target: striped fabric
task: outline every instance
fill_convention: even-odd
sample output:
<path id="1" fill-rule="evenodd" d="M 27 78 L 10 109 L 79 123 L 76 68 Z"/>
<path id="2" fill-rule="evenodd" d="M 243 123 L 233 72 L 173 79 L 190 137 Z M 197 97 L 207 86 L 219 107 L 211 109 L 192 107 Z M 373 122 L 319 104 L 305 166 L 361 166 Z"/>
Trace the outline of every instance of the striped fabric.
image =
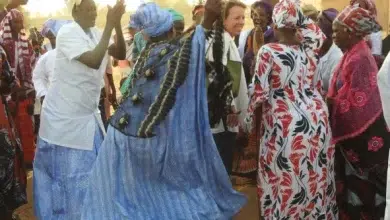
<path id="1" fill-rule="evenodd" d="M 39 139 L 38 148 L 35 156 L 33 174 L 34 173 L 33 179 L 34 209 L 37 219 L 42 220 L 80 220 L 81 209 L 88 184 L 89 174 L 96 159 L 99 148 L 103 140 L 103 133 L 97 124 L 94 142 L 94 150 L 90 151 L 84 150 L 78 150 L 51 144 L 41 139 Z"/>
<path id="2" fill-rule="evenodd" d="M 224 220 L 229 219 L 237 213 L 247 200 L 233 189 L 217 150 L 209 126 L 207 108 L 207 100 L 205 84 L 205 52 L 204 47 L 205 41 L 203 29 L 198 27 L 192 43 L 192 50 L 187 79 L 177 92 L 175 105 L 164 120 L 153 129 L 157 135 L 151 138 L 138 138 L 125 135 L 110 126 L 107 135 L 102 145 L 96 162 L 91 174 L 89 187 L 82 210 L 82 220 L 126 220 L 130 219 L 139 220 Z"/>

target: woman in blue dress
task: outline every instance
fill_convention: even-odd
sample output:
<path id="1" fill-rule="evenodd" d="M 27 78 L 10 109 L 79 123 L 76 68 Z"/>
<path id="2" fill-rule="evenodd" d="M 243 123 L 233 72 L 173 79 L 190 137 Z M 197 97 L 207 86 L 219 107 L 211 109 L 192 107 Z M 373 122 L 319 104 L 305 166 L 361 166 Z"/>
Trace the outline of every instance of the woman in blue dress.
<path id="1" fill-rule="evenodd" d="M 151 220 L 190 220 L 194 219 L 211 220 L 224 220 L 232 218 L 244 204 L 246 199 L 232 188 L 228 175 L 220 158 L 209 125 L 207 100 L 205 66 L 205 30 L 199 26 L 191 36 L 176 40 L 172 15 L 166 10 L 160 9 L 155 3 L 147 3 L 139 8 L 131 21 L 150 39 L 137 61 L 131 78 L 131 82 L 125 93 L 121 104 L 111 119 L 106 138 L 102 145 L 96 162 L 91 174 L 91 181 L 83 208 L 82 220 L 120 220 L 124 219 Z M 221 5 L 219 0 L 209 0 L 207 6 L 206 19 L 213 20 Z"/>

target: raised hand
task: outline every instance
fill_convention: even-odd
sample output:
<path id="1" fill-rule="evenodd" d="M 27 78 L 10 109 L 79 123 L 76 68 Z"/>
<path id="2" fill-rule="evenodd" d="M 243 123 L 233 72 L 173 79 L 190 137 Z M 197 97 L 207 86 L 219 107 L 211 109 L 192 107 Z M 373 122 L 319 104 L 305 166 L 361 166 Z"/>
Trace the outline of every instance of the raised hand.
<path id="1" fill-rule="evenodd" d="M 122 17 L 125 12 L 125 9 L 126 7 L 124 3 L 124 0 L 118 0 L 114 6 L 113 7 L 109 6 L 108 5 L 107 20 L 107 25 L 109 25 L 111 27 L 121 26 L 121 21 Z"/>

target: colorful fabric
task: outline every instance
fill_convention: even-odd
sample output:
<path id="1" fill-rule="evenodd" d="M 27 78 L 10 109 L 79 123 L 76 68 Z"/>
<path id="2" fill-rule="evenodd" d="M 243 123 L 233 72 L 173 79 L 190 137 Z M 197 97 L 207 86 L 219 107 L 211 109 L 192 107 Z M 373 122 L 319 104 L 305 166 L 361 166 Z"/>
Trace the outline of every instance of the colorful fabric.
<path id="1" fill-rule="evenodd" d="M 0 107 L 0 156 L 0 204 L 0 216 L 7 216 L 8 213 L 14 210 L 22 205 L 27 203 L 26 188 L 27 182 L 23 159 L 23 151 L 18 134 L 16 131 L 12 116 L 5 97 L 10 90 L 12 88 L 17 85 L 17 81 L 7 61 L 7 56 L 3 48 L 0 48 L 0 53 L 1 61 L 0 72 L 2 80 Z"/>
<path id="2" fill-rule="evenodd" d="M 337 203 L 339 207 L 340 215 L 339 219 L 343 220 L 352 219 L 350 220 L 358 219 L 381 220 L 385 216 L 386 198 L 386 182 L 388 167 L 387 163 L 389 154 L 390 144 L 390 137 L 389 132 L 386 128 L 386 124 L 382 114 L 377 120 L 366 129 L 363 133 L 358 136 L 341 141 L 336 148 L 336 164 L 335 169 L 336 173 Z"/>
<path id="3" fill-rule="evenodd" d="M 23 14 L 16 9 L 11 9 L 0 24 L 0 43 L 3 47 L 7 53 L 12 70 L 14 71 L 22 86 L 26 87 L 33 88 L 32 77 L 32 70 L 35 63 L 35 57 L 33 52 L 32 47 L 29 43 L 25 32 L 23 29 L 19 34 L 17 42 L 12 37 L 12 32 L 10 24 L 13 19 L 19 18 L 23 20 Z M 17 44 L 17 48 L 15 48 L 15 43 Z M 14 52 L 17 51 L 17 54 Z"/>
<path id="4" fill-rule="evenodd" d="M 331 120 L 333 139 L 334 143 L 344 140 L 356 137 L 363 133 L 371 124 L 375 122 L 382 113 L 382 107 L 377 82 L 377 77 L 378 69 L 376 63 L 366 42 L 363 40 L 344 53 L 343 57 L 335 71 L 329 90 L 328 96 L 333 102 L 331 106 Z"/>
<path id="5" fill-rule="evenodd" d="M 272 19 L 275 26 L 279 28 L 297 28 L 302 25 L 300 24 L 303 22 L 302 17 L 303 19 L 303 14 L 298 4 L 293 0 L 280 0 L 274 7 L 273 15 Z"/>
<path id="6" fill-rule="evenodd" d="M 333 22 L 336 18 L 339 12 L 336 10 L 338 9 L 330 8 L 321 12 L 320 16 L 319 16 L 317 24 L 321 29 L 328 39 L 332 39 L 333 30 L 332 27 Z"/>
<path id="7" fill-rule="evenodd" d="M 147 3 L 142 5 L 137 9 L 136 13 L 132 15 L 131 20 L 131 25 L 132 25 L 150 37 L 154 37 L 159 36 L 169 31 L 173 26 L 173 17 L 171 13 L 167 10 L 161 9 L 157 4 L 153 3 Z"/>
<path id="8" fill-rule="evenodd" d="M 376 20 L 374 16 L 369 11 L 359 7 L 356 5 L 351 5 L 353 6 L 348 6 L 339 14 L 335 20 L 335 22 L 337 22 L 345 26 L 350 31 L 357 35 L 361 35 L 364 36 L 381 30 L 381 26 L 380 25 Z"/>
<path id="9" fill-rule="evenodd" d="M 375 17 L 377 17 L 377 10 L 376 5 L 374 0 L 351 0 L 350 3 L 351 6 L 360 3 L 357 1 L 359 1 L 363 2 L 365 7 L 363 7 L 365 9 L 369 11 L 370 11 L 371 14 Z M 359 5 L 357 6 L 361 7 L 363 6 L 361 5 Z"/>
<path id="10" fill-rule="evenodd" d="M 173 18 L 173 20 L 174 22 L 179 21 L 184 21 L 184 16 L 180 13 L 177 11 L 173 9 L 168 9 L 168 11 L 172 14 Z"/>
<path id="11" fill-rule="evenodd" d="M 43 29 L 42 27 L 41 34 L 42 36 L 47 38 L 50 31 L 54 36 L 57 36 L 58 32 L 63 25 L 73 22 L 70 20 L 62 20 L 48 19 L 43 25 Z"/>
<path id="12" fill-rule="evenodd" d="M 189 57 L 189 67 L 183 83 L 178 89 L 174 99 L 175 103 L 164 120 L 153 128 L 153 137 L 144 138 L 125 135 L 121 130 L 110 127 L 91 174 L 91 181 L 82 210 L 83 214 L 81 219 L 105 220 L 110 219 L 149 219 L 168 220 L 181 218 L 186 220 L 205 219 L 231 219 L 241 208 L 245 202 L 245 198 L 233 189 L 217 150 L 208 122 L 207 92 L 205 86 L 205 34 L 202 27 L 198 27 L 190 44 L 190 49 L 185 51 Z M 151 55 L 147 60 L 149 64 L 153 64 L 157 60 L 163 64 L 155 67 L 155 79 L 146 79 L 145 75 L 139 72 L 139 78 L 132 89 L 133 92 L 142 90 L 146 98 L 134 105 L 130 99 L 126 99 L 119 108 L 132 113 L 128 126 L 145 117 L 149 108 L 151 97 L 157 98 L 160 85 L 159 77 L 170 77 L 167 73 L 167 60 Z M 160 45 L 156 48 L 152 48 L 151 54 L 161 54 Z M 171 57 L 169 52 L 165 55 Z"/>
<path id="13" fill-rule="evenodd" d="M 103 141 L 103 133 L 97 121 L 94 139 L 94 146 L 93 150 L 78 150 L 49 143 L 39 138 L 33 169 L 34 174 L 33 179 L 34 213 L 38 219 L 83 219 L 80 218 L 89 181 L 90 172 L 98 154 L 100 146 Z"/>
<path id="14" fill-rule="evenodd" d="M 266 220 L 277 219 L 338 219 L 334 174 L 334 145 L 330 144 L 331 134 L 327 107 L 318 89 L 314 87 L 312 83 L 317 66 L 317 61 L 314 51 L 318 50 L 311 42 L 320 42 L 316 46 L 321 48 L 324 37 L 311 19 L 305 18 L 301 25 L 307 29 L 301 31 L 304 35 L 303 45 L 288 46 L 283 44 L 271 43 L 264 46 L 260 49 L 257 58 L 256 71 L 250 89 L 250 100 L 249 115 L 254 115 L 256 110 L 261 109 L 262 113 L 262 122 L 264 129 L 260 143 L 258 178 L 258 188 L 260 203 L 261 218 Z M 298 21 L 288 13 L 295 13 L 296 17 L 304 17 L 298 5 L 283 0 L 274 11 L 275 20 L 281 26 L 293 27 L 291 21 Z M 292 18 L 282 22 L 282 15 Z M 253 124 L 254 118 L 248 118 L 248 122 Z"/>

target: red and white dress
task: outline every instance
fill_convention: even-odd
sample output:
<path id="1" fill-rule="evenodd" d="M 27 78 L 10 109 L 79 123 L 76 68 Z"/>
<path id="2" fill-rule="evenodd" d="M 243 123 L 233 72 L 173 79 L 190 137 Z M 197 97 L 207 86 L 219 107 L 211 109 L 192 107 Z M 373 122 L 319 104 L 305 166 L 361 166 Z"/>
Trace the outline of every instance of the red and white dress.
<path id="1" fill-rule="evenodd" d="M 261 217 L 266 220 L 270 219 L 337 219 L 337 209 L 335 197 L 334 160 L 334 146 L 330 144 L 331 135 L 328 109 L 318 89 L 314 87 L 312 83 L 317 65 L 317 61 L 314 55 L 308 51 L 313 51 L 313 47 L 309 50 L 306 44 L 291 46 L 276 43 L 272 43 L 261 47 L 257 57 L 257 62 L 250 93 L 251 97 L 249 113 L 253 113 L 255 109 L 261 106 L 263 110 L 262 116 L 264 131 L 260 145 L 258 179 L 258 190 L 260 202 Z M 313 23 L 307 25 L 309 32 L 301 32 L 308 42 L 316 42 L 316 37 L 321 38 L 322 34 Z"/>

